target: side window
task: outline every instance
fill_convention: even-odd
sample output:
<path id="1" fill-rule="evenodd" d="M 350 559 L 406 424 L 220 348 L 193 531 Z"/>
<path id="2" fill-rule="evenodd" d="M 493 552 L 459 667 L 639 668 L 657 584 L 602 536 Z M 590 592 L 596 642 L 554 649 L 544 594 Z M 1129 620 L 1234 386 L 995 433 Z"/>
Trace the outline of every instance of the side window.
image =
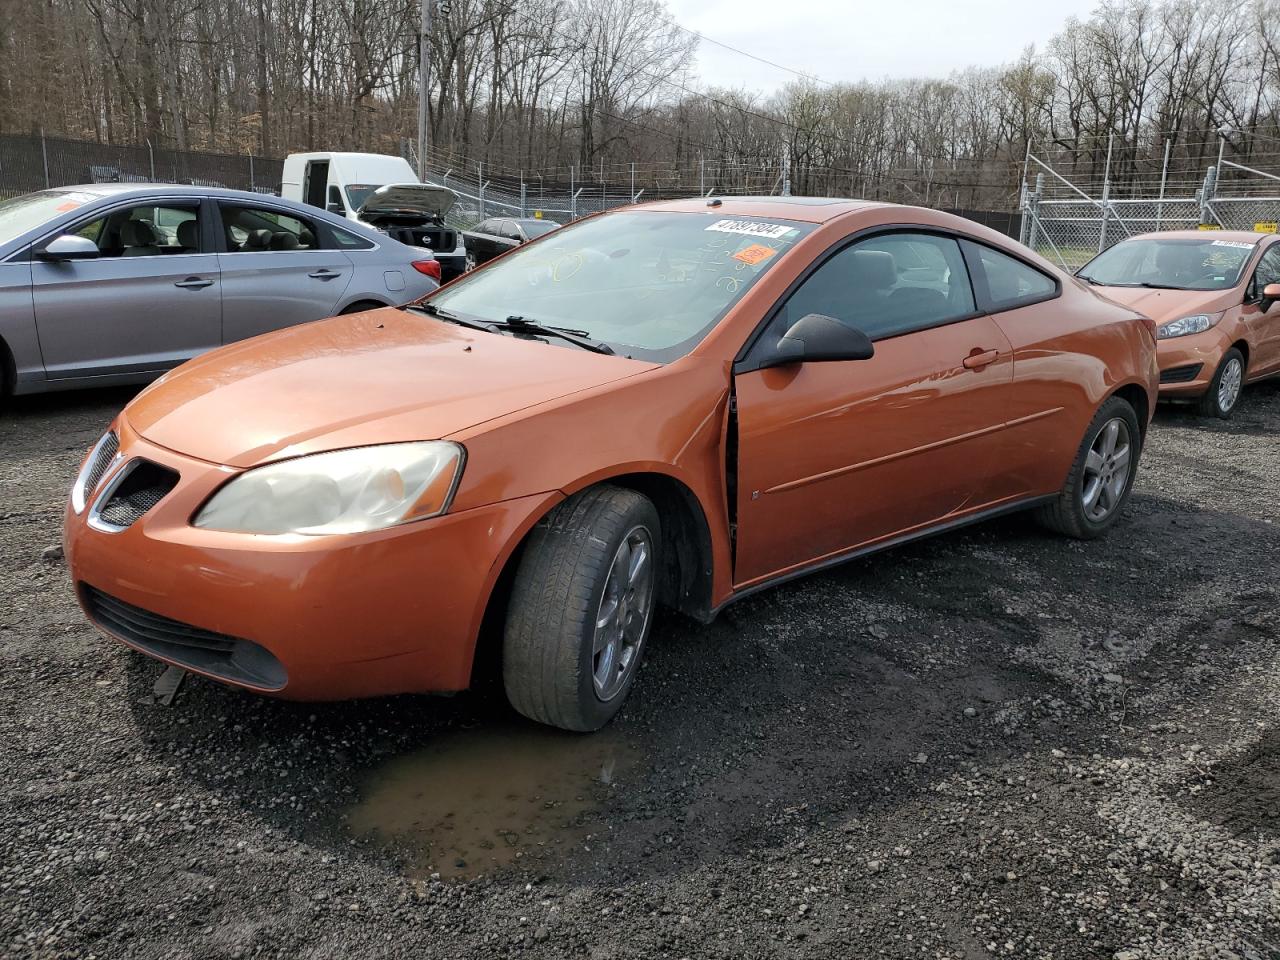
<path id="1" fill-rule="evenodd" d="M 329 230 L 333 236 L 336 246 L 343 249 L 373 249 L 375 244 L 364 238 L 339 228 L 329 226 Z"/>
<path id="2" fill-rule="evenodd" d="M 1256 297 L 1261 295 L 1263 287 L 1272 283 L 1280 283 L 1280 242 L 1268 248 L 1260 260 L 1254 274 L 1253 288 L 1252 295 Z"/>
<path id="3" fill-rule="evenodd" d="M 993 310 L 1005 309 L 1053 296 L 1057 290 L 1056 282 L 1048 276 L 1012 257 L 986 246 L 974 244 L 985 276 Z"/>
<path id="4" fill-rule="evenodd" d="M 499 235 L 506 239 L 517 240 L 522 240 L 520 231 L 517 225 L 509 220 L 500 222 Z"/>
<path id="5" fill-rule="evenodd" d="M 494 225 L 493 220 L 483 220 L 473 228 L 475 233 L 486 234 L 492 234 Z"/>
<path id="6" fill-rule="evenodd" d="M 312 223 L 270 208 L 224 204 L 220 207 L 226 239 L 226 247 L 229 252 L 285 252 L 319 249 L 316 232 Z"/>
<path id="7" fill-rule="evenodd" d="M 875 340 L 920 330 L 974 314 L 974 297 L 959 245 L 954 239 L 920 233 L 894 233 L 873 236 L 845 248 L 819 267 L 788 300 L 769 333 L 780 337 L 790 325 L 809 313 L 824 314 L 852 326 Z"/>
<path id="8" fill-rule="evenodd" d="M 156 256 L 201 253 L 201 233 L 197 206 L 169 206 L 152 204 L 114 211 L 106 216 L 77 227 L 74 233 L 96 242 L 103 257 L 123 257 Z"/>

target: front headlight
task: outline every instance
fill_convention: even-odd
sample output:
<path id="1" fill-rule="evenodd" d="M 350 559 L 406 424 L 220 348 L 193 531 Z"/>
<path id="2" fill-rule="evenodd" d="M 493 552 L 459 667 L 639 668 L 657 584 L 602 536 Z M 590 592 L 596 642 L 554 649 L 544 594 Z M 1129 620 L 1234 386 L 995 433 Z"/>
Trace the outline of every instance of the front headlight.
<path id="1" fill-rule="evenodd" d="M 1169 339 L 1203 332 L 1209 329 L 1217 323 L 1223 314 L 1203 314 L 1188 316 L 1159 326 L 1157 332 L 1157 339 Z"/>
<path id="2" fill-rule="evenodd" d="M 465 449 L 448 441 L 428 441 L 353 448 L 289 459 L 250 470 L 223 485 L 200 510 L 192 523 L 202 528 L 241 533 L 326 535 L 369 531 L 441 514 L 448 510 L 463 469 Z"/>

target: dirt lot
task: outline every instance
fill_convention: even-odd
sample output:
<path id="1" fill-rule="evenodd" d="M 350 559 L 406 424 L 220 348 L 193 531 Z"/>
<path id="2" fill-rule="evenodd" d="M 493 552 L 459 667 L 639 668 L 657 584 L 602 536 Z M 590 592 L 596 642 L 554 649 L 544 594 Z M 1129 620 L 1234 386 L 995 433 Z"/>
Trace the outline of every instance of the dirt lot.
<path id="1" fill-rule="evenodd" d="M 98 636 L 78 613 L 61 563 L 43 553 L 59 541 L 62 504 L 78 459 L 128 394 L 92 393 L 18 401 L 0 419 L 0 955 L 16 957 L 836 957 L 1276 958 L 1280 952 L 1280 611 L 1280 386 L 1252 387 L 1235 422 L 1210 423 L 1173 409 L 1159 414 L 1127 518 L 1103 543 L 1054 540 L 1017 516 L 825 573 L 743 601 L 705 629 L 673 616 L 661 621 L 628 709 L 606 734 L 584 739 L 530 730 L 489 694 L 310 706 L 266 701 L 189 678 L 170 708 L 151 702 L 158 666 Z"/>

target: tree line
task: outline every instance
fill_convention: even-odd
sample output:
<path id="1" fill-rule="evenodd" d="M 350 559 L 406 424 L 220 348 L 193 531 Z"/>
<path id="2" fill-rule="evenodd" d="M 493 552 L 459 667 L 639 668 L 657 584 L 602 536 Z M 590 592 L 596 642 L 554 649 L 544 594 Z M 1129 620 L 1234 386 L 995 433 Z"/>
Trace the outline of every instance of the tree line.
<path id="1" fill-rule="evenodd" d="M 1216 157 L 1221 128 L 1229 157 L 1251 165 L 1280 166 L 1280 0 L 1104 0 L 1087 19 L 1072 18 L 1043 48 L 1014 51 L 1002 65 L 977 65 L 944 79 L 900 79 L 851 83 L 799 80 L 768 94 L 702 87 L 693 71 L 698 37 L 680 27 L 660 0 L 451 0 L 437 13 L 430 37 L 432 165 L 482 164 L 496 175 L 624 179 L 634 163 L 640 185 L 774 190 L 786 167 L 794 192 L 856 195 L 944 206 L 1007 206 L 1016 194 L 1029 145 L 1074 180 L 1096 186 L 1110 151 L 1113 191 L 1146 192 L 1162 168 L 1167 143 L 1175 185 L 1184 192 Z M 0 23 L 0 134 L 44 131 L 114 143 L 278 156 L 299 149 L 354 149 L 396 153 L 416 132 L 419 9 L 417 0 L 5 0 Z"/>

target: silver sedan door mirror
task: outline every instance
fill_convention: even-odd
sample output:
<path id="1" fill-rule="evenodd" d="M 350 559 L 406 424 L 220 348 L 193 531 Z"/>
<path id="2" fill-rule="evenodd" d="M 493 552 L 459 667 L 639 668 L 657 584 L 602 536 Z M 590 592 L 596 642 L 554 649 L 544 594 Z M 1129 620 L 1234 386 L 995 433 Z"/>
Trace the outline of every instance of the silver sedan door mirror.
<path id="1" fill-rule="evenodd" d="M 69 234 L 65 234 L 57 237 L 41 249 L 36 251 L 36 256 L 42 260 L 55 261 L 66 261 L 98 258 L 100 254 L 99 248 L 93 241 L 81 236 Z"/>

